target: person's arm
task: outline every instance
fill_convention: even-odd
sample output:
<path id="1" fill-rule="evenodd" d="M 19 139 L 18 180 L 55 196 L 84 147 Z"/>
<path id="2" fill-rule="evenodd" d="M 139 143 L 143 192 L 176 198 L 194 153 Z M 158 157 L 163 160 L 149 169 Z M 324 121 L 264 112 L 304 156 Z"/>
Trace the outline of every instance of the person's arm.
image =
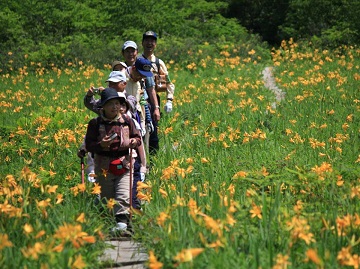
<path id="1" fill-rule="evenodd" d="M 167 100 L 170 101 L 168 100 L 172 101 L 174 97 L 175 87 L 175 86 L 171 81 L 170 77 L 169 76 L 168 70 L 164 62 L 160 59 L 159 58 L 160 69 L 159 73 L 161 74 L 159 75 L 165 75 L 167 88 Z"/>
<path id="2" fill-rule="evenodd" d="M 101 113 L 100 112 L 99 103 L 100 103 L 100 99 L 96 99 L 94 98 L 93 87 L 91 87 L 88 91 L 84 98 L 84 103 L 85 107 L 94 112 L 97 114 Z"/>
<path id="3" fill-rule="evenodd" d="M 142 141 L 141 137 L 140 132 L 136 127 L 132 119 L 126 115 L 123 116 L 127 118 L 128 125 L 129 123 L 130 134 L 129 136 L 131 141 L 130 143 L 130 147 L 134 149 L 135 148 L 139 147 L 142 143 Z"/>
<path id="4" fill-rule="evenodd" d="M 160 119 L 160 113 L 158 101 L 156 94 L 155 87 L 155 85 L 153 77 L 147 77 L 146 80 L 146 89 L 149 99 L 151 105 L 153 109 L 153 119 L 157 121 L 161 120 Z"/>
<path id="5" fill-rule="evenodd" d="M 101 141 L 98 141 L 99 131 L 98 125 L 97 122 L 97 118 L 95 118 L 91 120 L 90 121 L 88 124 L 87 130 L 85 138 L 85 142 L 86 150 L 89 152 L 97 153 L 103 151 L 103 149 L 101 145 Z"/>

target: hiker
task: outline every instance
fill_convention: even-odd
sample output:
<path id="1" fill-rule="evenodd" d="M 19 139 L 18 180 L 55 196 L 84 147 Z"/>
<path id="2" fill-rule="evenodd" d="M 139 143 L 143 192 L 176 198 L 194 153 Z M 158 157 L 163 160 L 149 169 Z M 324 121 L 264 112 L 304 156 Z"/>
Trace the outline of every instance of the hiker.
<path id="1" fill-rule="evenodd" d="M 125 73 L 120 71 L 112 71 L 109 75 L 108 79 L 104 82 L 108 82 L 108 87 L 115 89 L 118 92 L 125 92 L 125 90 L 127 83 L 127 79 Z M 94 87 L 90 87 L 87 93 L 84 98 L 84 104 L 87 108 L 96 113 L 98 113 L 99 107 L 98 109 L 97 105 L 100 101 L 99 99 L 95 99 L 94 96 Z M 104 88 L 105 87 L 100 87 L 97 89 L 101 92 Z"/>
<path id="2" fill-rule="evenodd" d="M 127 67 L 126 63 L 125 63 L 121 61 L 115 60 L 114 62 L 113 60 L 112 67 L 112 71 L 118 71 L 125 72 L 125 70 Z"/>
<path id="3" fill-rule="evenodd" d="M 172 104 L 174 96 L 175 86 L 171 81 L 169 76 L 167 67 L 163 61 L 155 56 L 154 52 L 156 48 L 157 44 L 157 34 L 152 31 L 148 31 L 143 34 L 142 42 L 143 54 L 138 58 L 142 57 L 147 59 L 151 62 L 152 66 L 152 72 L 154 73 L 155 87 L 157 100 L 160 105 L 160 99 L 159 92 L 166 92 L 166 96 L 167 100 L 164 108 L 165 112 L 170 113 L 172 110 Z M 149 146 L 150 154 L 155 154 L 159 147 L 159 141 L 157 131 L 157 121 L 155 121 L 156 126 L 154 126 L 155 131 L 150 135 L 149 142 Z"/>
<path id="4" fill-rule="evenodd" d="M 135 163 L 134 162 L 133 183 L 134 188 L 133 195 L 133 206 L 136 210 L 141 208 L 138 198 L 137 200 L 137 192 L 136 188 L 137 182 L 145 180 L 145 175 L 147 172 L 146 153 L 143 142 L 140 147 L 138 147 L 136 152 L 133 156 Z M 120 93 L 126 94 L 125 88 L 127 84 L 126 77 L 124 73 L 120 71 L 112 71 L 109 76 L 106 82 L 108 82 L 108 87 L 115 89 L 120 96 Z M 133 120 L 136 128 L 142 135 L 145 131 L 141 129 L 140 122 L 140 118 L 136 111 L 137 102 L 135 97 L 131 95 L 127 95 L 127 99 L 132 100 L 129 103 L 129 108 L 127 111 L 128 116 Z M 87 108 L 96 113 L 99 114 L 99 106 L 100 100 L 94 98 L 92 86 L 88 91 L 84 99 L 84 103 Z M 94 182 L 94 179 L 90 176 L 94 174 L 94 171 L 90 171 L 90 173 L 88 177 L 89 181 Z M 92 163 L 92 158 L 88 156 L 87 163 Z"/>
<path id="5" fill-rule="evenodd" d="M 138 50 L 137 44 L 133 41 L 129 40 L 127 41 L 125 41 L 122 47 L 122 55 L 125 61 L 125 63 L 127 66 L 128 67 L 134 65 L 137 58 Z"/>
<path id="6" fill-rule="evenodd" d="M 77 154 L 79 158 L 87 157 L 87 162 L 86 170 L 88 181 L 93 183 L 96 181 L 95 177 L 94 164 L 93 159 L 91 153 L 86 151 L 85 141 L 84 140 Z M 105 88 L 103 87 L 95 88 L 91 86 L 88 91 L 84 98 L 84 105 L 90 110 L 98 114 L 100 113 L 100 109 L 98 105 L 101 100 L 93 98 L 96 91 L 99 93 Z M 119 71 L 111 72 L 107 81 L 109 86 L 115 89 L 119 92 L 124 92 L 126 85 L 126 78 L 124 73 Z"/>
<path id="7" fill-rule="evenodd" d="M 114 88 L 106 88 L 101 93 L 100 106 L 101 108 L 99 116 L 89 121 L 85 138 L 86 151 L 94 153 L 96 181 L 101 187 L 100 198 L 105 202 L 113 198 L 116 202 L 113 210 L 115 215 L 116 225 L 115 230 L 125 231 L 129 223 L 130 211 L 130 172 L 130 162 L 132 162 L 129 155 L 130 149 L 135 149 L 141 145 L 141 137 L 132 120 L 125 113 L 130 107 L 123 92 L 119 94 Z"/>

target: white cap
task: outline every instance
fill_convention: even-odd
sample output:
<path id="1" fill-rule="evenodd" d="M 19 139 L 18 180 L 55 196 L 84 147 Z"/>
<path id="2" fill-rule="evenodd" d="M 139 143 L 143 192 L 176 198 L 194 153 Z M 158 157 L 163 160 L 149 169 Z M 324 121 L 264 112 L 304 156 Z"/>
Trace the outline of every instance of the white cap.
<path id="1" fill-rule="evenodd" d="M 136 50 L 138 49 L 137 44 L 133 41 L 126 41 L 123 46 L 122 49 L 123 51 L 130 47 L 135 49 Z"/>
<path id="2" fill-rule="evenodd" d="M 125 75 L 124 72 L 118 71 L 112 71 L 109 76 L 107 80 L 105 81 L 108 82 L 112 82 L 116 83 L 122 81 L 126 82 L 127 80 Z"/>

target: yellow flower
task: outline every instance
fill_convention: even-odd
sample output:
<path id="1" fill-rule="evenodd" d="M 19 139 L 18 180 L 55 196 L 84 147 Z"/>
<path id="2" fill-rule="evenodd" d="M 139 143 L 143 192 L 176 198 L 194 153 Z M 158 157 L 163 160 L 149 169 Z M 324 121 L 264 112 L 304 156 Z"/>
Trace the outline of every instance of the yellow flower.
<path id="1" fill-rule="evenodd" d="M 338 252 L 337 259 L 340 263 L 342 265 L 347 265 L 347 263 L 351 258 L 351 246 L 347 246 L 349 247 L 344 247 Z"/>
<path id="2" fill-rule="evenodd" d="M 108 170 L 104 169 L 102 169 L 102 174 L 106 179 L 108 172 Z"/>
<path id="3" fill-rule="evenodd" d="M 58 185 L 54 185 L 54 186 L 47 185 L 46 188 L 47 188 L 47 192 L 50 194 L 51 193 L 55 193 L 57 188 L 58 188 Z"/>
<path id="4" fill-rule="evenodd" d="M 51 199 L 49 198 L 45 200 L 43 200 L 38 202 L 36 199 L 36 203 L 39 208 L 40 207 L 44 208 L 50 205 Z"/>
<path id="5" fill-rule="evenodd" d="M 164 189 L 160 188 L 159 191 L 159 192 L 163 198 L 166 198 L 168 195 L 166 191 Z"/>
<path id="6" fill-rule="evenodd" d="M 204 214 L 200 214 L 199 212 L 199 215 L 202 215 L 205 222 L 205 224 L 206 228 L 212 232 L 214 234 L 218 234 L 216 235 L 221 236 L 223 232 L 222 230 L 222 226 L 220 222 L 216 220 L 211 217 Z"/>
<path id="7" fill-rule="evenodd" d="M 269 174 L 264 166 L 263 165 L 262 170 L 261 172 L 264 177 L 268 176 Z"/>
<path id="8" fill-rule="evenodd" d="M 197 191 L 197 187 L 194 185 L 192 185 L 191 188 L 191 192 L 196 192 Z"/>
<path id="9" fill-rule="evenodd" d="M 37 239 L 41 237 L 47 233 L 43 230 L 42 230 L 40 231 L 36 234 L 35 239 Z"/>
<path id="10" fill-rule="evenodd" d="M 76 221 L 82 223 L 86 222 L 85 221 L 85 215 L 86 214 L 82 213 L 77 217 Z"/>
<path id="11" fill-rule="evenodd" d="M 143 201 L 147 201 L 150 202 L 151 200 L 151 195 L 147 195 L 141 192 L 140 191 L 137 195 L 137 199 L 138 198 Z"/>
<path id="12" fill-rule="evenodd" d="M 113 209 L 114 206 L 117 202 L 112 198 L 110 198 L 107 202 L 107 208 L 109 209 Z"/>
<path id="13" fill-rule="evenodd" d="M 74 262 L 71 266 L 71 269 L 79 269 L 86 268 L 87 264 L 83 261 L 82 256 L 80 253 L 76 258 Z M 72 260 L 70 257 L 70 261 Z"/>
<path id="14" fill-rule="evenodd" d="M 201 158 L 201 162 L 204 163 L 210 163 L 208 162 L 210 161 L 205 158 Z"/>
<path id="15" fill-rule="evenodd" d="M 139 191 L 143 189 L 147 189 L 151 187 L 147 184 L 143 182 L 139 181 L 138 183 L 137 181 L 137 191 Z"/>
<path id="16" fill-rule="evenodd" d="M 78 184 L 78 188 L 80 192 L 85 192 L 86 188 L 86 187 L 85 183 L 81 184 Z"/>
<path id="17" fill-rule="evenodd" d="M 184 249 L 179 252 L 174 258 L 174 260 L 176 260 L 180 262 L 189 262 L 193 260 L 193 258 L 194 258 L 200 254 L 204 251 L 204 248 L 194 248 L 190 249 Z"/>
<path id="18" fill-rule="evenodd" d="M 231 214 L 227 214 L 226 221 L 228 225 L 233 226 L 235 226 L 233 225 L 237 222 L 236 221 Z"/>
<path id="19" fill-rule="evenodd" d="M 97 195 L 101 193 L 101 187 L 98 183 L 94 183 L 94 187 L 92 188 L 92 192 L 90 193 Z"/>
<path id="20" fill-rule="evenodd" d="M 175 176 L 175 169 L 172 167 L 167 167 L 169 168 L 165 168 L 162 172 L 162 174 L 161 179 L 167 180 Z"/>
<path id="21" fill-rule="evenodd" d="M 170 218 L 170 217 L 167 213 L 163 212 L 161 212 L 159 216 L 157 218 L 157 222 L 159 226 L 164 227 L 164 224 L 166 220 Z"/>
<path id="22" fill-rule="evenodd" d="M 33 232 L 33 227 L 29 224 L 26 223 L 23 227 L 24 231 L 24 232 L 28 234 Z"/>
<path id="23" fill-rule="evenodd" d="M 351 190 L 350 198 L 351 196 L 352 200 L 355 196 L 356 197 L 360 198 L 360 186 L 356 186 L 358 187 L 353 187 Z"/>
<path id="24" fill-rule="evenodd" d="M 80 224 L 74 225 L 65 223 L 64 225 L 59 227 L 57 231 L 55 233 L 53 237 L 62 241 L 62 243 L 67 242 L 71 242 L 72 244 L 75 248 L 79 248 L 86 243 L 93 243 L 96 241 L 94 236 L 90 236 L 85 232 L 82 231 L 82 228 Z M 59 250 L 61 249 L 59 246 Z"/>
<path id="25" fill-rule="evenodd" d="M 291 266 L 291 262 L 287 261 L 289 260 L 289 256 L 287 255 L 278 254 L 276 258 L 276 264 L 271 268 L 274 269 L 287 269 L 290 264 Z"/>
<path id="26" fill-rule="evenodd" d="M 236 173 L 232 178 L 233 179 L 243 178 L 247 176 L 247 172 L 243 171 L 240 171 Z"/>
<path id="27" fill-rule="evenodd" d="M 211 248 L 215 248 L 216 253 L 217 252 L 219 247 L 225 247 L 225 246 L 220 240 L 216 240 L 215 242 L 208 244 L 206 244 L 206 246 Z"/>
<path id="28" fill-rule="evenodd" d="M 11 247 L 13 246 L 12 242 L 8 240 L 8 235 L 6 234 L 1 234 L 0 232 L 0 251 L 6 247 Z"/>
<path id="29" fill-rule="evenodd" d="M 261 205 L 260 207 L 253 203 L 252 205 L 252 209 L 250 211 L 251 215 L 252 213 L 251 218 L 259 217 L 257 218 L 262 219 L 262 214 Z"/>
<path id="30" fill-rule="evenodd" d="M 149 251 L 149 255 L 148 266 L 150 269 L 161 269 L 163 267 L 163 263 L 162 263 L 158 261 L 157 260 L 156 256 L 155 256 L 153 251 Z"/>
<path id="31" fill-rule="evenodd" d="M 307 259 L 311 260 L 314 263 L 318 265 L 321 265 L 322 264 L 322 260 L 319 257 L 316 250 L 312 249 L 308 249 L 306 252 Z"/>
<path id="32" fill-rule="evenodd" d="M 63 200 L 63 194 L 58 194 L 56 198 L 56 204 L 60 204 Z"/>
<path id="33" fill-rule="evenodd" d="M 223 147 L 225 148 L 229 148 L 230 146 L 225 142 L 223 142 Z"/>

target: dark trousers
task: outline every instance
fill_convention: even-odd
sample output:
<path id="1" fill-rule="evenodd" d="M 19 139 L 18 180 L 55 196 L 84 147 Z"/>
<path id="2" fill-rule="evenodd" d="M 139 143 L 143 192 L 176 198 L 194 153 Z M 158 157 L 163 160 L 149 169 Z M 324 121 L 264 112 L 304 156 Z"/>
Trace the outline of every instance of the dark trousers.
<path id="1" fill-rule="evenodd" d="M 152 122 L 154 127 L 154 131 L 150 134 L 149 139 L 149 154 L 151 155 L 155 155 L 159 148 L 159 142 L 157 126 L 158 128 L 158 122 L 152 118 Z M 160 104 L 160 97 L 157 93 L 158 104 Z M 154 108 L 152 107 L 151 107 L 151 114 L 152 116 L 154 112 Z"/>
<path id="2" fill-rule="evenodd" d="M 133 181 L 132 192 L 132 204 L 133 208 L 138 209 L 139 209 L 141 208 L 141 204 L 139 199 L 137 197 L 137 182 L 141 181 L 141 177 L 140 172 L 141 162 L 138 156 L 135 160 L 134 165 Z"/>

